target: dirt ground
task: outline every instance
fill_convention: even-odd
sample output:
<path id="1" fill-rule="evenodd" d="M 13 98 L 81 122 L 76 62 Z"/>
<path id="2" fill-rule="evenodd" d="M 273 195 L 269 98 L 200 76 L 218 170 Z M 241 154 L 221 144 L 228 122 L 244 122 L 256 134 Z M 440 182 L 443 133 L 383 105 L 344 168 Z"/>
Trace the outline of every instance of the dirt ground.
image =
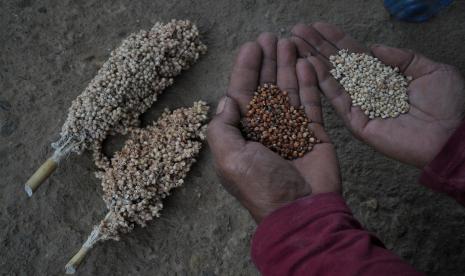
<path id="1" fill-rule="evenodd" d="M 193 68 L 181 75 L 147 114 L 143 115 L 144 123 L 154 120 L 163 108 L 190 105 L 194 100 L 201 99 L 215 105 L 227 86 L 229 73 L 235 52 L 241 44 L 256 37 L 261 31 L 271 31 L 286 37 L 294 23 L 326 20 L 339 25 L 366 44 L 377 42 L 393 46 L 413 48 L 437 60 L 456 65 L 465 74 L 465 51 L 462 43 L 465 37 L 465 1 L 458 0 L 437 18 L 425 24 L 408 24 L 393 21 L 384 9 L 381 0 L 332 1 L 324 0 L 280 1 L 251 0 L 161 1 L 129 1 L 12 0 L 0 2 L 0 244 L 0 275 L 61 275 L 68 260 L 82 244 L 93 227 L 105 214 L 99 182 L 93 175 L 94 166 L 88 154 L 70 157 L 31 199 L 27 197 L 23 189 L 24 180 L 51 154 L 50 143 L 56 139 L 71 102 L 83 90 L 114 47 L 129 33 L 172 18 L 190 19 L 198 24 L 210 51 Z M 212 168 L 212 157 L 206 146 L 183 187 L 179 189 L 168 199 L 161 218 L 144 229 L 138 229 L 119 242 L 108 242 L 97 245 L 80 268 L 78 275 L 257 275 L 249 254 L 250 241 L 255 225 L 245 210 L 223 190 Z M 328 105 L 324 103 L 327 128 L 337 147 L 342 169 L 345 196 L 354 213 L 368 229 L 377 233 L 387 246 L 418 269 L 430 275 L 465 275 L 465 209 L 445 196 L 433 193 L 417 184 L 418 170 L 386 158 L 354 139 Z M 119 137 L 113 147 L 122 144 Z M 379 208 L 371 206 L 375 199 Z"/>

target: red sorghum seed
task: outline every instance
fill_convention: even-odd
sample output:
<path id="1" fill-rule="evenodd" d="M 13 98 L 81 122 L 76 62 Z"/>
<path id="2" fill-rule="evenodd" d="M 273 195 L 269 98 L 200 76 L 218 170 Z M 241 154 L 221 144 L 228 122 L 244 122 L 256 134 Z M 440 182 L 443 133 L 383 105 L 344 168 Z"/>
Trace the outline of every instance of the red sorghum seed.
<path id="1" fill-rule="evenodd" d="M 258 87 L 251 101 L 247 106 L 248 110 L 242 121 L 243 130 L 247 138 L 261 143 L 284 158 L 289 159 L 293 159 L 301 157 L 312 149 L 313 145 L 320 142 L 314 135 L 309 126 L 310 122 L 306 115 L 303 107 L 294 108 L 290 103 L 287 91 L 281 91 L 276 85 L 270 84 L 265 84 Z"/>

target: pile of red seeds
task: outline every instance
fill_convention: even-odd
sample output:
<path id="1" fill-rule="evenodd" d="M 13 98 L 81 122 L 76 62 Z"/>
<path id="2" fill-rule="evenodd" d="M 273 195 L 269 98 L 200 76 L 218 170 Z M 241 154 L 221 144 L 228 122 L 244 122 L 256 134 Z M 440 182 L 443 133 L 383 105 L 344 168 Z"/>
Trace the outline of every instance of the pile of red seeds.
<path id="1" fill-rule="evenodd" d="M 284 158 L 291 160 L 304 156 L 307 152 L 311 151 L 314 145 L 320 142 L 314 135 L 309 126 L 310 121 L 307 117 L 302 107 L 296 108 L 290 104 L 287 91 L 281 91 L 276 85 L 270 84 L 264 84 L 263 86 L 259 86 L 247 108 L 248 110 L 242 122 L 244 132 L 247 138 L 261 143 Z"/>

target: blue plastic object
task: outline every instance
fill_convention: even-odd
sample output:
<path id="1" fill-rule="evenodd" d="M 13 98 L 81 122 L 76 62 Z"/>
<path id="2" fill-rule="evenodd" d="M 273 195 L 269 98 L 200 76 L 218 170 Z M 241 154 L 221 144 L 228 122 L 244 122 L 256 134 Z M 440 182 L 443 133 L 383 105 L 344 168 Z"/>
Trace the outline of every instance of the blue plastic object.
<path id="1" fill-rule="evenodd" d="M 415 22 L 422 22 L 426 21 L 436 14 L 445 7 L 451 4 L 454 0 L 384 0 L 384 4 L 386 8 L 396 19 L 404 21 Z"/>

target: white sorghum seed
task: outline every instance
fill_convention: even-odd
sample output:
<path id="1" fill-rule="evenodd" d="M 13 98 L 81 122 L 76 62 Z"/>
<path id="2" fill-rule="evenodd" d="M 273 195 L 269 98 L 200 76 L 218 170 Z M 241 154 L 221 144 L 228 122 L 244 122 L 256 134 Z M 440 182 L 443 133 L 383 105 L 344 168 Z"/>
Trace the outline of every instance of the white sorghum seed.
<path id="1" fill-rule="evenodd" d="M 407 89 L 409 81 L 412 79 L 410 76 L 406 77 L 400 73 L 397 67 L 393 68 L 384 64 L 376 58 L 363 53 L 348 53 L 348 50 L 340 50 L 336 55 L 332 55 L 329 59 L 334 68 L 330 71 L 334 78 L 337 79 L 350 96 L 352 100 L 352 105 L 360 107 L 365 114 L 371 119 L 378 118 L 393 118 L 408 112 L 409 108 Z"/>

